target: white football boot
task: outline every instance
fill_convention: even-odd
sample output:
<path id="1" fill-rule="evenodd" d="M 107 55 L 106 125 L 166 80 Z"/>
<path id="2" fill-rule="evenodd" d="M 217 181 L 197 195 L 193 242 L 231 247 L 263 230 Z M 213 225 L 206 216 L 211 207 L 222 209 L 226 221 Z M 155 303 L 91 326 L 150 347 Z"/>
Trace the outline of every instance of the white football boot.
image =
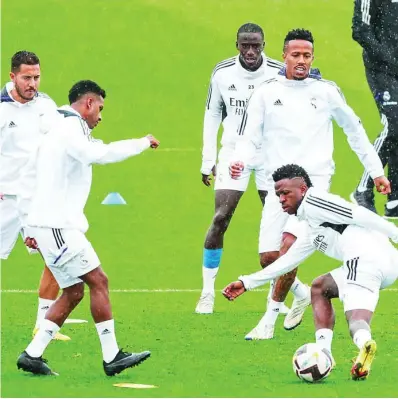
<path id="1" fill-rule="evenodd" d="M 298 326 L 299 326 L 302 321 L 304 313 L 306 309 L 311 303 L 311 294 L 310 287 L 306 286 L 308 290 L 307 296 L 303 299 L 299 300 L 295 298 L 293 302 L 290 310 L 286 316 L 284 322 L 284 328 L 287 330 L 292 330 Z"/>
<path id="2" fill-rule="evenodd" d="M 263 340 L 272 339 L 274 335 L 274 325 L 263 325 L 260 323 L 254 328 L 245 336 L 245 340 Z"/>
<path id="3" fill-rule="evenodd" d="M 202 293 L 202 294 L 197 304 L 195 309 L 195 313 L 200 314 L 212 314 L 214 310 L 214 307 L 215 297 L 214 293 Z"/>

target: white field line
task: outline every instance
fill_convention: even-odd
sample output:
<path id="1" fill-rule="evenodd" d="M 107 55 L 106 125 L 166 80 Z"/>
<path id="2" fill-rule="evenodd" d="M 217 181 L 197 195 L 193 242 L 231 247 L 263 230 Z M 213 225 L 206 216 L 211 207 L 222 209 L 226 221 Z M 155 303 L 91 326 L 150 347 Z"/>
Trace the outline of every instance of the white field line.
<path id="1" fill-rule="evenodd" d="M 166 152 L 191 152 L 200 151 L 200 149 L 192 148 L 164 148 L 160 147 L 155 151 Z"/>
<path id="2" fill-rule="evenodd" d="M 203 290 L 199 289 L 114 289 L 109 291 L 112 293 L 199 293 Z M 0 290 L 0 294 L 37 294 L 39 290 L 32 290 L 10 289 L 6 289 L 4 290 Z M 398 292 L 398 288 L 387 288 L 382 291 Z M 268 289 L 256 289 L 251 292 L 268 292 Z"/>

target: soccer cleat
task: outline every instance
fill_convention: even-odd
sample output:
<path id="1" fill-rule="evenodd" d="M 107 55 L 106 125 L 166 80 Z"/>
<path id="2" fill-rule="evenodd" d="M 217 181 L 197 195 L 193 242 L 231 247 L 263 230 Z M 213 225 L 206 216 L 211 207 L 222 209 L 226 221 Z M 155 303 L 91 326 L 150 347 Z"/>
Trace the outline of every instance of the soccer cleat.
<path id="1" fill-rule="evenodd" d="M 245 340 L 261 340 L 272 339 L 274 335 L 274 325 L 268 325 L 262 326 L 258 325 L 253 329 L 245 336 Z"/>
<path id="2" fill-rule="evenodd" d="M 357 189 L 356 191 L 350 194 L 350 198 L 351 202 L 364 207 L 368 209 L 377 214 L 377 211 L 375 207 L 373 190 L 368 190 L 363 192 L 359 192 Z"/>
<path id="3" fill-rule="evenodd" d="M 32 357 L 25 351 L 17 358 L 17 368 L 34 374 L 47 375 L 59 375 L 52 371 L 47 364 L 47 361 L 41 357 Z"/>
<path id="4" fill-rule="evenodd" d="M 293 330 L 301 324 L 305 310 L 311 303 L 311 294 L 310 289 L 307 285 L 308 291 L 307 296 L 303 299 L 299 300 L 295 298 L 293 302 L 290 310 L 286 316 L 284 322 L 284 328 L 287 330 Z"/>
<path id="5" fill-rule="evenodd" d="M 368 340 L 362 348 L 359 353 L 357 357 L 351 370 L 351 375 L 353 380 L 357 380 L 366 379 L 368 376 L 370 371 L 371 365 L 374 359 L 377 348 L 376 342 L 373 340 Z"/>
<path id="6" fill-rule="evenodd" d="M 195 309 L 196 314 L 212 314 L 214 309 L 214 305 L 215 297 L 213 293 L 204 293 L 206 294 L 202 294 L 199 300 Z"/>
<path id="7" fill-rule="evenodd" d="M 384 218 L 389 219 L 398 219 L 398 206 L 394 206 L 396 207 L 389 209 L 386 205 L 385 209 Z"/>
<path id="8" fill-rule="evenodd" d="M 58 332 L 57 332 L 54 337 L 53 340 L 64 341 L 70 341 L 71 339 L 70 337 L 62 334 Z M 34 328 L 32 335 L 34 337 L 37 333 L 39 329 L 40 328 Z"/>
<path id="9" fill-rule="evenodd" d="M 150 357 L 151 353 L 149 351 L 145 351 L 140 353 L 134 353 L 124 352 L 120 349 L 115 358 L 111 362 L 107 363 L 103 360 L 103 366 L 106 376 L 113 376 L 120 373 L 125 369 L 134 367 L 138 365 Z"/>

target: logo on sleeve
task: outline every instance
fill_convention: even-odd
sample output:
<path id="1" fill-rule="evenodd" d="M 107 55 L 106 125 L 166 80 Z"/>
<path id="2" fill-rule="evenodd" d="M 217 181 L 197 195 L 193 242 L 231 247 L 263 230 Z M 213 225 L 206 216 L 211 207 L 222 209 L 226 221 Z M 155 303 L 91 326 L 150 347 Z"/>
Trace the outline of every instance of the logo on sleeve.
<path id="1" fill-rule="evenodd" d="M 11 121 L 8 126 L 9 128 L 13 128 L 18 126 L 14 123 L 16 122 Z"/>

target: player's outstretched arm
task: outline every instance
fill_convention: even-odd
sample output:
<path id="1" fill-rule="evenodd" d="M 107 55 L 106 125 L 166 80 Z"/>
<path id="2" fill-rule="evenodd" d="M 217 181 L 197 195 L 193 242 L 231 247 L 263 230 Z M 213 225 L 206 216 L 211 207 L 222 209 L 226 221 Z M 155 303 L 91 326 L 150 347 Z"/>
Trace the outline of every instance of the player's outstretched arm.
<path id="1" fill-rule="evenodd" d="M 223 101 L 220 90 L 219 91 L 216 75 L 212 77 L 209 87 L 204 117 L 203 132 L 202 163 L 201 167 L 202 181 L 206 186 L 210 186 L 211 182 L 211 175 L 216 176 L 217 143 L 217 138 L 219 129 L 222 119 L 222 109 Z"/>
<path id="2" fill-rule="evenodd" d="M 387 194 L 391 191 L 389 181 L 385 178 L 382 163 L 373 145 L 371 144 L 360 119 L 346 102 L 343 95 L 338 87 L 336 86 L 330 88 L 330 100 L 331 112 L 336 122 L 344 131 L 347 137 L 348 142 L 351 148 L 357 155 L 366 170 L 374 180 L 376 187 L 380 193 Z"/>
<path id="3" fill-rule="evenodd" d="M 94 140 L 89 137 L 82 135 L 80 128 L 78 130 L 74 129 L 70 129 L 65 136 L 67 140 L 67 150 L 70 156 L 85 164 L 103 164 L 120 162 L 128 158 L 139 154 L 149 148 L 157 148 L 160 143 L 152 134 L 139 139 L 130 139 L 118 141 L 106 144 L 99 140 Z"/>
<path id="4" fill-rule="evenodd" d="M 239 277 L 239 281 L 232 283 L 225 288 L 231 287 L 226 292 L 231 292 L 231 295 L 238 294 L 237 296 L 242 295 L 240 282 L 243 286 L 243 289 L 248 291 L 259 287 L 276 278 L 293 270 L 316 250 L 310 239 L 308 234 L 301 234 L 289 250 L 269 266 L 257 272 L 247 275 L 243 275 Z"/>

